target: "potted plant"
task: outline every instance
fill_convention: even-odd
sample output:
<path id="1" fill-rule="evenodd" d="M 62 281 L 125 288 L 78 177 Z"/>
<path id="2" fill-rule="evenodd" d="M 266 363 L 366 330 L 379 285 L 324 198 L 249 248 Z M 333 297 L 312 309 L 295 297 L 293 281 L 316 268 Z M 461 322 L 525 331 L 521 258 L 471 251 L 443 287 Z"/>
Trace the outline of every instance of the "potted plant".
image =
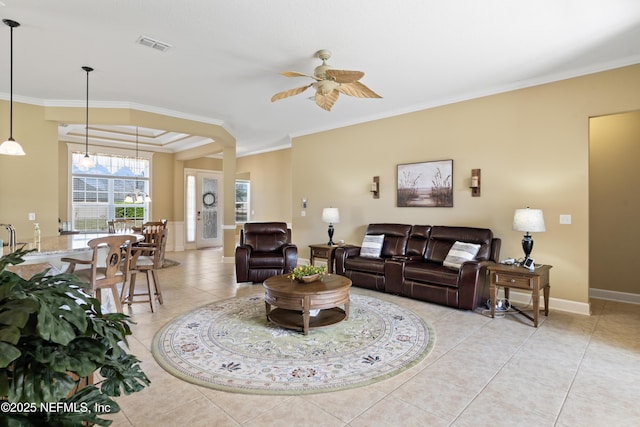
<path id="1" fill-rule="evenodd" d="M 122 347 L 127 344 L 126 337 L 131 334 L 129 317 L 121 313 L 101 313 L 99 301 L 89 296 L 85 283 L 72 274 L 49 275 L 44 271 L 26 279 L 6 269 L 7 265 L 24 263 L 23 255 L 29 251 L 20 250 L 0 258 L 0 406 L 0 418 L 6 418 L 0 425 L 55 425 L 59 426 L 108 425 L 112 423 L 98 415 L 117 412 L 121 409 L 111 397 L 138 392 L 151 382 L 140 368 L 140 361 Z M 93 373 L 100 373 L 100 383 L 92 384 Z"/>
<path id="2" fill-rule="evenodd" d="M 308 283 L 320 279 L 324 276 L 327 267 L 323 266 L 304 265 L 302 266 L 298 266 L 291 270 L 288 276 L 288 278 L 296 280 L 301 282 Z"/>

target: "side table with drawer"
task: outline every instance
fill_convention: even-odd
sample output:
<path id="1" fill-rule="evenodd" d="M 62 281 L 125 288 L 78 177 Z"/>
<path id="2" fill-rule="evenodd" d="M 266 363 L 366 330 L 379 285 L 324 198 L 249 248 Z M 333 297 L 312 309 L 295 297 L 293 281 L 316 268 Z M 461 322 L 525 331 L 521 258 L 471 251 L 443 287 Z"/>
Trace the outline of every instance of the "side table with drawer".
<path id="1" fill-rule="evenodd" d="M 318 258 L 327 260 L 327 273 L 331 274 L 333 273 L 334 265 L 335 251 L 338 246 L 337 245 L 319 244 L 313 244 L 309 245 L 310 251 L 310 264 L 315 266 L 315 259 Z"/>
<path id="2" fill-rule="evenodd" d="M 497 286 L 504 287 L 505 298 L 509 299 L 509 289 L 512 288 L 532 291 L 533 318 L 517 309 L 515 309 L 534 322 L 534 327 L 538 327 L 538 323 L 540 290 L 543 289 L 544 305 L 544 314 L 548 317 L 548 309 L 550 288 L 549 273 L 552 266 L 548 265 L 539 265 L 532 271 L 517 265 L 511 265 L 495 264 L 487 267 L 490 275 L 490 293 L 491 315 L 492 319 L 495 315 Z"/>

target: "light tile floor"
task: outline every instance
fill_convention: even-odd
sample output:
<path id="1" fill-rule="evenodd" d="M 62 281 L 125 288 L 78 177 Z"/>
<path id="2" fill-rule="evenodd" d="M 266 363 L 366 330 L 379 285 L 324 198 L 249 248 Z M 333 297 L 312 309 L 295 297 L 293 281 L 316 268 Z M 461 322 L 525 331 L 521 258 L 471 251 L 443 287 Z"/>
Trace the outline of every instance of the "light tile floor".
<path id="1" fill-rule="evenodd" d="M 181 265 L 161 270 L 160 277 L 165 303 L 153 314 L 145 304 L 134 305 L 129 312 L 135 321 L 129 349 L 143 361 L 142 368 L 153 383 L 141 392 L 117 399 L 122 411 L 111 416 L 114 426 L 350 426 L 355 427 L 390 426 L 640 426 L 640 306 L 600 300 L 592 301 L 592 316 L 585 316 L 552 311 L 536 330 L 522 315 L 492 319 L 479 312 L 469 312 L 355 288 L 354 292 L 372 294 L 407 306 L 430 321 L 436 332 L 436 344 L 429 356 L 419 364 L 397 376 L 368 386 L 345 391 L 299 396 L 270 396 L 229 393 L 203 388 L 175 378 L 157 365 L 149 349 L 155 332 L 174 317 L 204 304 L 238 295 L 262 293 L 261 285 L 236 284 L 233 263 L 222 263 L 219 249 L 167 253 L 167 258 L 179 261 Z"/>

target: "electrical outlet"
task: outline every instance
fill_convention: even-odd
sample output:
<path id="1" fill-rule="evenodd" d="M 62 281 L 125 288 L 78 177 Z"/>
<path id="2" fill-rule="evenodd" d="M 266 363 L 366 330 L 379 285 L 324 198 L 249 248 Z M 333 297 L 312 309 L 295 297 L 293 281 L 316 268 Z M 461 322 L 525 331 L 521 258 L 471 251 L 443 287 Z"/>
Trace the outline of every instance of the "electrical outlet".
<path id="1" fill-rule="evenodd" d="M 559 223 L 562 224 L 570 224 L 572 223 L 572 219 L 570 214 L 562 214 L 561 216 L 560 214 Z"/>
<path id="2" fill-rule="evenodd" d="M 34 212 L 30 212 L 29 214 L 28 212 L 28 220 L 33 221 L 37 220 L 36 219 L 36 214 Z"/>

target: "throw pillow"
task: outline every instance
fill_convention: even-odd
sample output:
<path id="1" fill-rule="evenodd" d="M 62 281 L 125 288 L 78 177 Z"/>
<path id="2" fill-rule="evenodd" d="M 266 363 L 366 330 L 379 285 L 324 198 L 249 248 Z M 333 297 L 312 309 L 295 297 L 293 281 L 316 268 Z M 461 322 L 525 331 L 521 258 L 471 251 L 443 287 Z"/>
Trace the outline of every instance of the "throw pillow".
<path id="1" fill-rule="evenodd" d="M 443 266 L 454 269 L 459 270 L 462 264 L 467 261 L 473 260 L 479 251 L 481 246 L 482 245 L 456 241 L 448 253 L 443 263 Z"/>
<path id="2" fill-rule="evenodd" d="M 376 258 L 380 257 L 381 252 L 384 239 L 384 234 L 380 235 L 365 235 L 361 248 L 360 255 L 363 257 Z"/>

